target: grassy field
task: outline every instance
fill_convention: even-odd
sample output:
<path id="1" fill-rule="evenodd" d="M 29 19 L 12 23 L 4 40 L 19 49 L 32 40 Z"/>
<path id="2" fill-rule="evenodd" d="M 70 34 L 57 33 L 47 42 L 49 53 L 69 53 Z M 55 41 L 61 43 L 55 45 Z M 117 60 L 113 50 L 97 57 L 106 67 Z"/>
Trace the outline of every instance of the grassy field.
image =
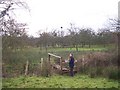
<path id="1" fill-rule="evenodd" d="M 62 56 L 64 58 L 68 58 L 69 53 L 73 53 L 75 58 L 78 58 L 76 57 L 80 54 L 83 54 L 91 52 L 96 52 L 101 51 L 99 52 L 106 51 L 108 50 L 107 46 L 106 48 L 102 47 L 95 46 L 97 47 L 85 48 L 78 48 L 78 52 L 76 52 L 76 48 L 66 48 L 68 47 L 64 48 L 56 48 L 58 47 L 54 48 L 49 48 L 48 47 L 47 52 L 46 52 L 45 48 L 39 49 L 41 48 L 33 48 L 33 47 L 26 49 L 23 51 L 21 52 L 29 59 L 27 60 L 32 60 L 30 61 L 34 60 L 35 61 L 40 60 L 40 58 L 46 58 L 44 59 L 48 58 L 48 54 L 46 53 L 52 53 Z"/>
<path id="2" fill-rule="evenodd" d="M 68 48 L 49 48 L 48 47 L 47 52 L 46 52 L 45 48 L 39 49 L 41 48 L 36 48 L 30 47 L 22 50 L 20 50 L 19 49 L 15 52 L 11 53 L 7 53 L 9 57 L 8 63 L 9 62 L 15 64 L 19 62 L 26 62 L 24 61 L 28 60 L 33 63 L 37 63 L 40 62 L 41 57 L 42 58 L 46 59 L 48 58 L 48 54 L 46 53 L 53 53 L 57 55 L 61 56 L 65 59 L 69 59 L 68 58 L 69 53 L 73 53 L 75 58 L 77 59 L 79 55 L 80 55 L 91 52 L 96 52 L 100 51 L 100 52 L 109 50 L 107 49 L 109 48 L 99 47 L 85 48 L 79 48 L 79 50 L 77 53 L 75 48 L 70 48 L 72 49 Z"/>
<path id="3" fill-rule="evenodd" d="M 95 46 L 96 47 L 87 48 L 89 47 L 83 48 L 79 48 L 79 49 L 78 53 L 75 48 L 70 48 L 72 49 L 65 47 L 67 48 L 48 48 L 47 52 L 46 52 L 45 48 L 42 49 L 38 48 L 34 47 L 36 48 L 31 47 L 21 50 L 18 49 L 16 52 L 10 53 L 8 54 L 9 58 L 9 60 L 4 61 L 4 70 L 8 78 L 3 78 L 3 88 L 72 88 L 70 87 L 75 88 L 109 88 L 113 87 L 117 88 L 118 86 L 118 82 L 115 80 L 111 80 L 107 78 L 102 77 L 98 77 L 90 78 L 87 74 L 85 75 L 77 74 L 73 77 L 68 76 L 64 75 L 53 75 L 50 77 L 46 77 L 38 76 L 40 77 L 34 76 L 26 76 L 28 77 L 23 76 L 24 74 L 24 66 L 27 60 L 29 60 L 31 66 L 29 72 L 35 71 L 35 67 L 40 63 L 40 59 L 43 58 L 44 58 L 45 61 L 48 57 L 48 55 L 47 53 L 53 53 L 57 55 L 59 55 L 63 57 L 63 59 L 68 59 L 68 54 L 72 52 L 74 54 L 74 58 L 79 60 L 79 59 L 81 56 L 82 55 L 93 52 L 106 52 L 110 49 L 108 47 L 104 48 L 105 47 Z M 55 59 L 54 57 L 53 59 Z M 13 78 L 10 78 L 11 77 Z"/>
<path id="4" fill-rule="evenodd" d="M 21 50 L 19 49 L 11 53 L 10 51 L 10 53 L 6 53 L 5 58 L 8 58 L 5 60 L 3 60 L 3 63 L 5 63 L 4 65 L 5 73 L 6 71 L 8 76 L 9 74 L 11 77 L 12 72 L 13 74 L 18 72 L 21 73 L 25 73 L 23 72 L 24 68 L 24 64 L 25 66 L 27 59 L 33 67 L 33 68 L 39 64 L 42 57 L 43 58 L 45 59 L 43 60 L 47 60 L 48 56 L 48 54 L 46 53 L 53 53 L 62 57 L 64 58 L 62 59 L 68 59 L 69 53 L 73 53 L 74 54 L 74 58 L 78 60 L 79 60 L 79 58 L 83 55 L 87 53 L 96 52 L 104 52 L 108 50 L 108 47 L 105 48 L 102 46 L 95 45 L 97 46 L 93 46 L 90 48 L 87 47 L 83 48 L 79 48 L 79 49 L 78 53 L 75 48 L 71 48 L 71 49 L 67 47 L 63 48 L 57 48 L 59 47 L 54 48 L 50 47 L 46 50 L 48 51 L 46 52 L 45 48 L 40 49 L 38 46 L 38 48 L 36 47 L 32 47 L 26 48 Z M 55 59 L 57 58 L 51 57 L 51 59 Z"/>
<path id="5" fill-rule="evenodd" d="M 82 75 L 78 74 L 73 77 L 67 76 L 56 75 L 49 77 L 41 77 L 31 76 L 33 77 L 28 76 L 26 77 L 22 76 L 14 78 L 4 79 L 3 80 L 3 88 L 118 88 L 118 83 L 117 81 L 109 80 L 105 78 L 95 77 L 97 78 L 90 78 L 90 77 L 86 75 Z"/>

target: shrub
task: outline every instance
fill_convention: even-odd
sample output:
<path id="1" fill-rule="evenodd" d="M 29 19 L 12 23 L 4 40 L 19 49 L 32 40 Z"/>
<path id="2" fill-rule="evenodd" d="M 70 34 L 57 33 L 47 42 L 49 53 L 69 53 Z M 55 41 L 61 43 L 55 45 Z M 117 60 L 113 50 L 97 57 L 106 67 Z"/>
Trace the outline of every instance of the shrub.
<path id="1" fill-rule="evenodd" d="M 119 71 L 117 66 L 109 66 L 105 68 L 104 69 L 102 73 L 103 73 L 103 76 L 108 77 L 110 79 L 118 80 L 120 76 L 120 69 Z"/>
<path id="2" fill-rule="evenodd" d="M 110 71 L 112 72 L 109 72 L 109 79 L 113 79 L 118 80 L 118 72 L 114 71 Z"/>
<path id="3" fill-rule="evenodd" d="M 82 62 L 80 62 L 84 64 L 82 65 L 81 63 L 80 72 L 87 74 L 91 75 L 89 76 L 93 78 L 93 77 L 98 76 L 108 77 L 112 79 L 118 79 L 118 73 L 119 75 L 117 64 L 116 60 L 117 62 L 117 55 L 116 53 L 100 52 L 95 52 L 93 53 L 89 53 L 85 55 L 84 56 L 84 61 L 82 57 L 81 56 L 80 61 L 82 58 Z"/>
<path id="4" fill-rule="evenodd" d="M 34 75 L 40 75 L 41 68 L 39 63 L 35 64 L 37 63 L 30 63 L 29 66 L 29 74 Z"/>

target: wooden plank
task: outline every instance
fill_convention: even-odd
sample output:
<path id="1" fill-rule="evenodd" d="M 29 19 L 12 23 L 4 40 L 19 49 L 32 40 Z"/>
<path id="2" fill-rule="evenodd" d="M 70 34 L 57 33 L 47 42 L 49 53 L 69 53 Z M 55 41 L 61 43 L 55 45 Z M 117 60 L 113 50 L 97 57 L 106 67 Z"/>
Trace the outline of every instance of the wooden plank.
<path id="1" fill-rule="evenodd" d="M 70 70 L 66 68 L 62 68 L 62 71 L 68 71 Z"/>
<path id="2" fill-rule="evenodd" d="M 54 68 L 61 70 L 61 66 L 59 65 L 53 65 Z M 62 68 L 62 71 L 68 71 L 70 69 L 64 68 Z"/>
<path id="3" fill-rule="evenodd" d="M 61 57 L 51 53 L 49 53 L 47 54 L 53 56 L 57 58 L 61 58 Z"/>
<path id="4" fill-rule="evenodd" d="M 61 69 L 60 65 L 58 65 L 54 64 L 53 67 L 60 70 Z"/>

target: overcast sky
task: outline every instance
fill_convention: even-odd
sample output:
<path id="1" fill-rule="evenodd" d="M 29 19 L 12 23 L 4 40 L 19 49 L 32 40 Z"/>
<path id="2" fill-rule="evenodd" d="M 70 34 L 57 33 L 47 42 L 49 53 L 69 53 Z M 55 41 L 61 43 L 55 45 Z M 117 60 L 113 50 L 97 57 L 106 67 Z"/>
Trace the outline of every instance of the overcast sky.
<path id="1" fill-rule="evenodd" d="M 28 24 L 29 29 L 28 31 L 29 35 L 32 35 L 37 36 L 37 32 L 40 30 L 45 30 L 50 31 L 53 29 L 60 29 L 61 25 L 65 31 L 70 25 L 70 23 L 74 23 L 76 26 L 83 27 L 90 27 L 96 30 L 105 26 L 109 18 L 117 18 L 118 14 L 118 1 L 120 0 L 27 0 L 27 2 L 31 10 L 30 13 L 26 13 L 26 11 L 22 9 L 16 12 L 17 14 L 18 20 L 23 22 L 27 22 Z"/>

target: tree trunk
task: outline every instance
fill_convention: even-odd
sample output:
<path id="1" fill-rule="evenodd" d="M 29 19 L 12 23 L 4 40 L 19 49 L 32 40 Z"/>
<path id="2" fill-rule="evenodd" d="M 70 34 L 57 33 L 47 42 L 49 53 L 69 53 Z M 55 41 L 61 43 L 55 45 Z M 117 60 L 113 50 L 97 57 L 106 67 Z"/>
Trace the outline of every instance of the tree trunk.
<path id="1" fill-rule="evenodd" d="M 47 46 L 45 46 L 46 54 L 47 52 Z"/>
<path id="2" fill-rule="evenodd" d="M 106 47 L 105 43 L 104 45 L 104 49 Z"/>
<path id="3" fill-rule="evenodd" d="M 89 41 L 89 48 L 91 48 L 91 43 Z"/>
<path id="4" fill-rule="evenodd" d="M 82 44 L 82 49 L 83 47 L 83 42 Z"/>
<path id="5" fill-rule="evenodd" d="M 78 51 L 78 45 L 76 45 L 76 51 Z"/>
<path id="6" fill-rule="evenodd" d="M 120 66 L 120 33 L 117 34 L 117 52 L 118 52 L 118 66 Z M 120 68 L 120 67 L 119 68 Z"/>

